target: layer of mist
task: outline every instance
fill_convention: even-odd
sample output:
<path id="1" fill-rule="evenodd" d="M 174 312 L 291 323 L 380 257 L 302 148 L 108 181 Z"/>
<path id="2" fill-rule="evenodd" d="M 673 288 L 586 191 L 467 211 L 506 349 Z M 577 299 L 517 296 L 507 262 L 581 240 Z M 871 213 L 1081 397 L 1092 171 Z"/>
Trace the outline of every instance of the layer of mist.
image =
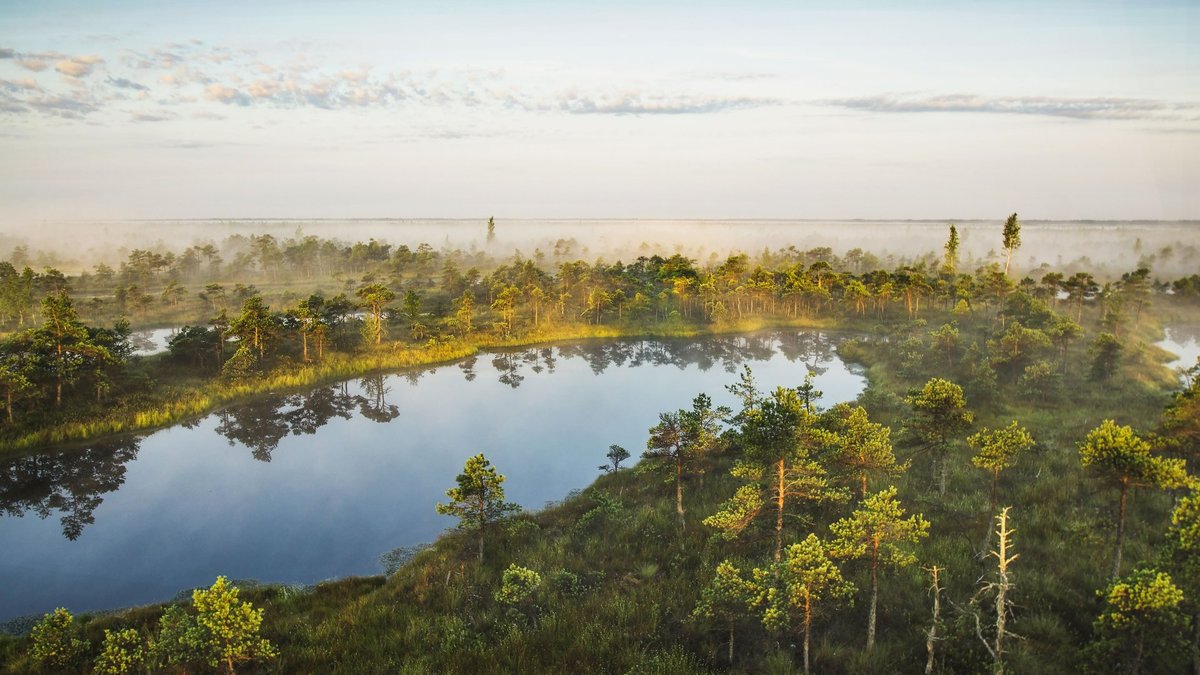
<path id="1" fill-rule="evenodd" d="M 246 220 L 74 221 L 42 222 L 19 231 L 0 232 L 0 260 L 20 245 L 28 249 L 23 255 L 34 268 L 53 267 L 72 274 L 99 263 L 118 264 L 133 248 L 176 253 L 191 245 L 213 244 L 222 249 L 237 248 L 240 237 L 269 234 L 281 241 L 315 236 L 347 243 L 374 241 L 413 248 L 425 242 L 437 250 L 483 251 L 495 257 L 548 255 L 557 258 L 631 260 L 643 255 L 680 253 L 706 264 L 736 251 L 754 254 L 793 247 L 802 251 L 828 246 L 838 256 L 857 248 L 894 263 L 941 251 L 951 222 L 957 226 L 961 239 L 960 252 L 968 268 L 1000 258 L 1002 221 L 658 220 L 497 220 L 493 238 L 488 237 L 486 220 L 379 219 L 319 220 Z M 1200 263 L 1200 221 L 1023 221 L 1022 244 L 1013 263 L 1028 271 L 1045 264 L 1058 269 L 1084 265 L 1095 271 L 1123 272 L 1145 265 L 1158 276 L 1169 278 L 1194 273 Z"/>

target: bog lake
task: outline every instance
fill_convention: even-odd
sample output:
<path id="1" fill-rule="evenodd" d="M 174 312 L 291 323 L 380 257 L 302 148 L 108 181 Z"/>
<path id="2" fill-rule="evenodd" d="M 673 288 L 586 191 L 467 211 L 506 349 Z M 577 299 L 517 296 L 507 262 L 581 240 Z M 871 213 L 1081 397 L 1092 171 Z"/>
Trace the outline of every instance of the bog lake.
<path id="1" fill-rule="evenodd" d="M 458 363 L 363 378 L 294 393 L 267 396 L 159 431 L 64 451 L 52 451 L 0 461 L 0 622 L 63 607 L 79 612 L 165 601 L 184 589 L 210 584 L 216 576 L 293 584 L 381 572 L 379 556 L 391 549 L 430 542 L 456 521 L 434 512 L 469 456 L 483 452 L 506 478 L 507 499 L 534 511 L 592 483 L 612 443 L 626 447 L 636 461 L 660 412 L 687 407 L 698 393 L 708 393 L 716 404 L 733 405 L 734 397 L 725 390 L 749 364 L 761 389 L 799 385 L 810 370 L 826 405 L 854 399 L 866 385 L 862 372 L 838 359 L 835 346 L 846 336 L 829 332 L 788 331 L 684 340 L 610 340 L 487 353 Z"/>

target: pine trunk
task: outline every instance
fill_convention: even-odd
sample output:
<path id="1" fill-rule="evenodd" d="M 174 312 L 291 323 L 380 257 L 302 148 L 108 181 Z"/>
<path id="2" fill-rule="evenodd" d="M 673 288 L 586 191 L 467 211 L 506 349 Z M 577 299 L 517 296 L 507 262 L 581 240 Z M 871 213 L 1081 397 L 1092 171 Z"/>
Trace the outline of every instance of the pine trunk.
<path id="1" fill-rule="evenodd" d="M 999 468 L 993 470 L 993 479 L 992 484 L 990 505 L 989 514 L 994 514 L 996 509 L 997 499 L 997 489 Z"/>
<path id="2" fill-rule="evenodd" d="M 934 672 L 936 641 L 938 640 L 937 629 L 940 622 L 940 601 L 939 568 L 935 565 L 931 570 L 933 577 L 934 604 L 933 605 L 933 622 L 927 634 L 927 659 L 925 670 L 926 675 L 930 675 Z"/>
<path id="3" fill-rule="evenodd" d="M 682 531 L 685 526 L 684 509 L 682 499 L 682 458 L 677 456 L 676 461 L 676 490 L 677 512 L 679 519 L 679 524 Z"/>
<path id="4" fill-rule="evenodd" d="M 1115 580 L 1119 577 L 1121 568 L 1127 499 L 1128 488 L 1126 484 L 1122 483 L 1121 488 L 1118 513 L 1117 531 L 1115 540 L 1112 573 L 1112 579 Z"/>
<path id="5" fill-rule="evenodd" d="M 1193 613 L 1193 631 L 1191 647 L 1192 663 L 1193 675 L 1200 675 L 1200 609 L 1196 609 Z"/>
<path id="6" fill-rule="evenodd" d="M 728 655 L 728 659 L 731 666 L 733 664 L 734 656 L 734 647 L 735 633 L 733 620 L 731 618 L 729 625 Z"/>
<path id="7" fill-rule="evenodd" d="M 811 598 L 805 597 L 805 610 L 803 630 L 804 630 L 803 641 L 803 657 L 804 671 L 805 675 L 810 673 L 810 639 L 812 612 L 811 607 Z"/>
<path id="8" fill-rule="evenodd" d="M 785 485 L 785 467 L 784 460 L 780 459 L 777 464 L 777 493 L 776 497 L 777 505 L 777 512 L 774 561 L 778 562 L 781 560 L 782 552 L 782 534 L 784 521 Z"/>
<path id="9" fill-rule="evenodd" d="M 945 457 L 943 457 L 939 464 L 939 496 L 944 497 L 946 493 L 947 473 L 947 467 L 948 463 Z"/>
<path id="10" fill-rule="evenodd" d="M 879 545 L 877 541 L 873 543 L 872 554 L 871 577 L 872 584 L 869 611 L 867 638 L 867 649 L 872 650 L 875 641 L 877 609 L 878 587 L 878 557 Z"/>

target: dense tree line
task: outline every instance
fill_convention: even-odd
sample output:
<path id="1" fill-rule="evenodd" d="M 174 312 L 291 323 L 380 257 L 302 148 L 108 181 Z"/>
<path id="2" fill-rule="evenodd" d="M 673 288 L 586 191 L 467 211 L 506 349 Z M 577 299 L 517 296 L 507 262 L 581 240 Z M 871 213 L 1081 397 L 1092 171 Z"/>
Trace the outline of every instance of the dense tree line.
<path id="1" fill-rule="evenodd" d="M 1016 280 L 997 262 L 963 273 L 957 252 L 957 233 L 952 228 L 941 258 L 931 256 L 886 271 L 872 255 L 855 250 L 838 257 L 829 248 L 764 250 L 756 259 L 740 252 L 703 265 L 680 254 L 641 256 L 631 262 L 564 260 L 553 265 L 545 254 L 496 261 L 481 253 L 439 252 L 425 244 L 413 250 L 372 241 L 348 246 L 312 237 L 280 243 L 268 234 L 234 241 L 224 248 L 239 252 L 227 263 L 213 245 L 193 246 L 176 255 L 134 250 L 122 267 L 69 278 L 54 270 L 37 273 L 0 262 L 0 322 L 17 330 L 0 341 L 0 382 L 8 425 L 16 424 L 23 410 L 77 408 L 145 386 L 129 376 L 129 322 L 144 320 L 152 307 L 183 324 L 170 349 L 172 361 L 206 377 L 250 378 L 292 363 L 320 362 L 328 352 L 361 353 L 386 345 L 462 340 L 502 340 L 608 324 L 628 329 L 651 325 L 736 325 L 750 322 L 800 320 L 876 321 L 951 319 L 926 337 L 912 336 L 898 346 L 913 362 L 900 364 L 911 371 L 928 350 L 979 389 L 992 378 L 1000 385 L 1020 384 L 1030 396 L 1051 399 L 1074 343 L 1084 337 L 1084 324 L 1099 328 L 1089 340 L 1088 370 L 1097 380 L 1111 376 L 1121 356 L 1123 335 L 1137 326 L 1149 301 L 1189 302 L 1190 279 L 1159 283 L 1145 266 L 1103 282 L 1084 270 L 1070 275 L 1048 270 Z M 343 292 L 265 293 L 251 284 L 201 283 L 215 270 L 269 281 L 275 271 L 297 277 L 355 273 L 361 281 L 343 278 Z M 965 324 L 986 325 L 992 334 L 982 343 L 966 343 L 960 334 Z M 1019 221 L 1005 225 L 1005 250 L 1019 246 Z M 113 329 L 85 324 L 88 317 L 108 317 Z M 151 377 L 170 380 L 171 370 L 161 369 Z"/>

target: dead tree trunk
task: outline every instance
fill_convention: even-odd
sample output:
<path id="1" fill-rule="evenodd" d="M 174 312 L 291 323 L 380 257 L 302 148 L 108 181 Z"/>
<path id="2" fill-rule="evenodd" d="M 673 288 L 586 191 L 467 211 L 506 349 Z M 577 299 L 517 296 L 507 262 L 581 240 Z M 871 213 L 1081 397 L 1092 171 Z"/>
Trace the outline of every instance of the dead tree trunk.
<path id="1" fill-rule="evenodd" d="M 927 660 L 924 672 L 929 675 L 934 672 L 936 652 L 936 643 L 938 639 L 938 629 L 941 623 L 940 614 L 940 593 L 939 576 L 940 568 L 936 565 L 927 570 L 931 572 L 933 581 L 932 588 L 934 594 L 933 609 L 933 621 L 926 634 Z"/>

